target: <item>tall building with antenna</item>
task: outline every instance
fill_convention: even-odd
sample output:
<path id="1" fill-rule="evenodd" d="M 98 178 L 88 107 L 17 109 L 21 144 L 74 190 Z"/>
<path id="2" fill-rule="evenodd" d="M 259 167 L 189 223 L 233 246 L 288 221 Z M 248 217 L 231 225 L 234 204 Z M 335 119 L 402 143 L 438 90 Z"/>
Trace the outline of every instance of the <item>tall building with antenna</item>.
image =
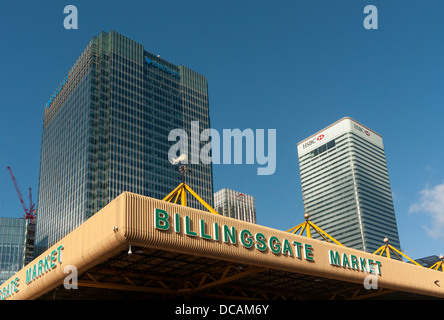
<path id="1" fill-rule="evenodd" d="M 349 117 L 345 117 L 297 144 L 304 207 L 313 222 L 332 236 L 346 246 L 373 253 L 382 245 L 386 236 L 389 240 L 392 246 L 400 248 L 400 243 L 389 178 L 382 136 Z"/>
<path id="2" fill-rule="evenodd" d="M 173 142 L 168 140 L 170 131 L 178 128 L 190 133 L 191 122 L 198 121 L 201 130 L 208 129 L 210 125 L 209 114 L 208 85 L 204 76 L 182 65 L 178 66 L 145 50 L 142 45 L 116 32 L 112 31 L 92 38 L 45 106 L 44 111 L 40 167 L 38 204 L 39 212 L 36 234 L 36 245 L 40 251 L 62 238 L 94 214 L 121 193 L 127 191 L 160 199 L 164 197 L 182 181 L 177 167 L 171 164 L 168 153 Z M 188 165 L 191 170 L 187 175 L 187 183 L 209 204 L 213 206 L 212 164 L 192 163 Z M 196 141 L 189 135 L 188 145 L 204 146 L 204 142 Z M 203 209 L 197 201 L 190 200 L 188 206 Z"/>

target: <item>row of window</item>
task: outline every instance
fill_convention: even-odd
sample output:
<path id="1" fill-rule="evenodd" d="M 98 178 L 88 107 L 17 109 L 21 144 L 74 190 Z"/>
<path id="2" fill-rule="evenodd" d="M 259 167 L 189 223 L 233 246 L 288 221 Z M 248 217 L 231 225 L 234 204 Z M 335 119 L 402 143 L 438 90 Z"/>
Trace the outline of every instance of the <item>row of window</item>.
<path id="1" fill-rule="evenodd" d="M 314 157 L 323 153 L 330 149 L 334 148 L 336 145 L 335 140 L 332 140 L 325 144 L 324 144 L 310 152 L 310 157 Z"/>

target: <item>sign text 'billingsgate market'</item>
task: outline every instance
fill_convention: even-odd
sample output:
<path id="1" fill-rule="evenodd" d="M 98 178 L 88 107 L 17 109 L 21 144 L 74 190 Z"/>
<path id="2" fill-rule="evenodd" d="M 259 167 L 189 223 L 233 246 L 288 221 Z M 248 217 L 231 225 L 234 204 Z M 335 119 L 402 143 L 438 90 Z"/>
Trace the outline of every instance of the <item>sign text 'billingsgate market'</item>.
<path id="1" fill-rule="evenodd" d="M 155 208 L 153 213 L 154 223 L 153 227 L 161 233 L 172 229 L 175 233 L 208 241 L 221 242 L 238 248 L 253 249 L 264 253 L 268 251 L 274 254 L 315 263 L 314 245 L 294 240 L 290 240 L 285 237 L 274 235 L 268 236 L 260 232 L 253 232 L 246 228 L 237 228 L 228 224 L 217 222 L 209 224 L 203 218 L 193 219 L 188 215 L 181 216 L 179 213 L 169 214 L 166 210 Z M 359 256 L 352 254 L 342 253 L 338 250 L 328 250 L 328 261 L 331 266 L 376 275 L 381 275 L 381 262 L 376 260 Z M 34 260 L 26 269 L 26 278 L 24 284 L 27 286 L 42 279 L 45 275 L 53 270 L 62 263 L 62 251 L 66 248 L 61 244 L 45 256 L 41 256 Z M 22 289 L 20 276 L 15 276 L 0 288 L 0 300 L 5 300 L 12 297 Z"/>
<path id="2" fill-rule="evenodd" d="M 216 222 L 213 223 L 210 228 L 206 228 L 207 224 L 203 217 L 194 222 L 187 214 L 183 218 L 177 213 L 170 215 L 167 211 L 156 208 L 154 211 L 154 228 L 161 231 L 166 231 L 172 228 L 178 234 L 182 232 L 185 236 L 195 237 L 211 241 L 222 241 L 223 243 L 235 245 L 238 243 L 243 247 L 247 249 L 253 248 L 261 252 L 269 250 L 274 254 L 303 259 L 315 263 L 314 250 L 313 245 L 293 240 L 290 240 L 273 235 L 267 238 L 264 234 L 259 232 L 254 233 L 246 228 L 238 230 L 233 226 Z M 330 265 L 367 273 L 381 275 L 381 262 L 351 254 L 341 253 L 336 250 L 329 250 L 328 252 Z"/>

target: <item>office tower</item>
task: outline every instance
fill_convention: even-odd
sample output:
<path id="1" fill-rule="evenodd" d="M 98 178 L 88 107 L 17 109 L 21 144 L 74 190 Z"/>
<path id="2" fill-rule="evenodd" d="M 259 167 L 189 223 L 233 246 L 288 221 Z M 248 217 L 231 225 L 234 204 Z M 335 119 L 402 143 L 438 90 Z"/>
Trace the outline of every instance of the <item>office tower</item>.
<path id="1" fill-rule="evenodd" d="M 34 247 L 34 237 L 35 225 L 30 223 L 25 218 L 14 218 L 0 217 L 0 284 L 2 284 L 31 261 Z"/>
<path id="2" fill-rule="evenodd" d="M 158 199 L 162 199 L 182 181 L 177 167 L 169 162 L 168 151 L 175 142 L 167 140 L 172 129 L 184 129 L 191 140 L 190 121 L 199 121 L 200 131 L 209 128 L 209 107 L 207 82 L 205 77 L 182 65 L 178 66 L 145 50 L 142 45 L 113 31 L 92 38 L 47 103 L 44 109 L 38 201 L 39 217 L 37 224 L 36 245 L 43 249 L 60 239 L 124 191 L 128 191 Z M 186 177 L 186 183 L 209 204 L 213 206 L 212 164 L 188 164 L 191 170 Z M 188 205 L 196 208 L 205 209 L 194 199 L 189 199 Z M 201 142 L 199 147 L 208 142 Z M 188 146 L 193 145 L 190 139 Z"/>
<path id="3" fill-rule="evenodd" d="M 255 200 L 253 196 L 238 192 L 230 189 L 224 188 L 215 193 L 214 196 L 215 210 L 219 213 L 225 216 L 249 222 L 256 223 L 256 219 Z"/>
<path id="4" fill-rule="evenodd" d="M 304 140 L 298 144 L 298 152 L 304 207 L 313 222 L 344 245 L 353 248 L 373 253 L 384 244 L 383 239 L 388 237 L 391 245 L 399 249 L 400 244 L 385 155 L 382 136 L 347 116 Z"/>

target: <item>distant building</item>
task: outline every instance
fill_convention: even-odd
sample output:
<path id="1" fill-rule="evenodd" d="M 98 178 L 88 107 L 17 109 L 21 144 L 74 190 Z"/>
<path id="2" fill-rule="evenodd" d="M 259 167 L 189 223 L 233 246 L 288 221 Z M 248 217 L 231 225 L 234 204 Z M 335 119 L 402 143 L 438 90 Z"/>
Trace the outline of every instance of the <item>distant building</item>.
<path id="1" fill-rule="evenodd" d="M 305 211 L 313 222 L 344 245 L 348 247 L 373 253 L 383 244 L 383 240 L 386 236 L 393 246 L 400 249 L 400 244 L 382 136 L 347 116 L 298 143 L 298 153 L 303 199 Z"/>
<path id="2" fill-rule="evenodd" d="M 434 255 L 426 257 L 423 258 L 417 259 L 415 261 L 425 267 L 429 268 L 433 266 L 435 264 L 441 260 L 438 256 Z M 412 262 L 407 262 L 410 263 Z"/>
<path id="3" fill-rule="evenodd" d="M 249 195 L 230 189 L 224 188 L 214 194 L 215 210 L 219 213 L 225 216 L 245 221 L 247 222 L 256 223 L 256 219 L 255 200 L 253 196 Z"/>
<path id="4" fill-rule="evenodd" d="M 0 284 L 3 283 L 21 269 L 33 259 L 35 225 L 28 223 L 28 221 L 23 218 L 10 218 L 0 217 Z"/>

